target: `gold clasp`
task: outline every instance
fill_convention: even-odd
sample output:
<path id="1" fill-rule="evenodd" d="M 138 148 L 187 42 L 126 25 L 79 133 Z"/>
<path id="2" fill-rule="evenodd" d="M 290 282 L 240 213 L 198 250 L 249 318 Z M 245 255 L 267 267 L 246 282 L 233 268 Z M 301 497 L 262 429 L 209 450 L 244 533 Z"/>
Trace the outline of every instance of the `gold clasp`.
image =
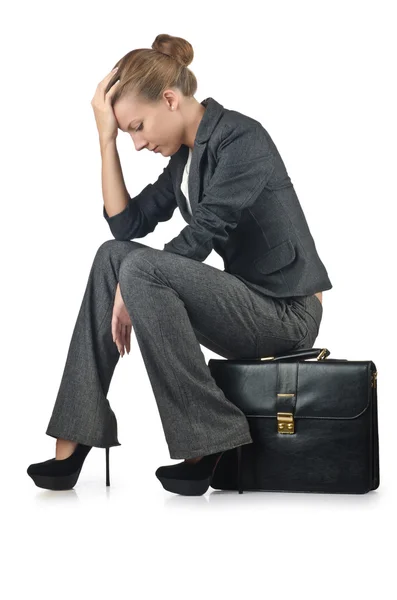
<path id="1" fill-rule="evenodd" d="M 294 427 L 294 421 L 292 413 L 278 412 L 277 415 L 278 428 L 278 432 L 284 434 L 293 434 L 295 430 Z"/>

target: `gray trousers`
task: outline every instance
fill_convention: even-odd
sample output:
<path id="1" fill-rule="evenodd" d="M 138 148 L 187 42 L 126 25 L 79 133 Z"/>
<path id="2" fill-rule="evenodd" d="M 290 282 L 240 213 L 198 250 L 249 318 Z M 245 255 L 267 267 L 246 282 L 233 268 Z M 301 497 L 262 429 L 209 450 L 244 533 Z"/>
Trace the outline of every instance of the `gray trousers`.
<path id="1" fill-rule="evenodd" d="M 87 285 L 72 336 L 61 382 L 46 434 L 101 448 L 122 445 L 118 442 L 116 417 L 106 397 L 115 368 L 120 356 L 112 337 L 111 322 L 116 286 L 119 281 L 121 294 L 127 309 L 157 404 L 171 459 L 195 458 L 252 442 L 248 422 L 243 412 L 228 400 L 213 378 L 199 344 L 226 358 L 256 358 L 302 347 L 312 347 L 319 331 L 323 308 L 316 296 L 277 298 L 258 293 L 233 275 L 201 262 L 131 241 L 120 241 L 113 239 L 105 242 L 98 248 L 89 275 Z"/>

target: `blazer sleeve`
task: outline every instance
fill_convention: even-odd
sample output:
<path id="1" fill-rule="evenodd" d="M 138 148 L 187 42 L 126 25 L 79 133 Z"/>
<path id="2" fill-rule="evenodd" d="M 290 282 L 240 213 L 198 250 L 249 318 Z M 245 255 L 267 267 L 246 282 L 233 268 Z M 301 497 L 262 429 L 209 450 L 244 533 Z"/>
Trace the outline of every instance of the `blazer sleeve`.
<path id="1" fill-rule="evenodd" d="M 106 220 L 115 239 L 120 240 L 130 240 L 143 237 L 154 230 L 158 223 L 170 220 L 177 205 L 172 182 L 169 163 L 158 178 L 156 182 L 148 184 L 137 196 L 130 198 L 126 207 L 124 210 L 110 217 L 109 217 L 103 204 L 103 215 Z"/>
<path id="2" fill-rule="evenodd" d="M 222 248 L 227 241 L 231 231 L 238 225 L 243 209 L 253 205 L 261 191 L 268 181 L 274 169 L 274 158 L 268 144 L 264 130 L 260 124 L 255 127 L 239 128 L 228 126 L 228 130 L 219 145 L 217 150 L 218 162 L 213 175 L 195 211 L 190 224 L 183 228 L 179 234 L 164 246 L 163 250 L 181 255 L 202 262 L 210 253 L 215 245 Z"/>

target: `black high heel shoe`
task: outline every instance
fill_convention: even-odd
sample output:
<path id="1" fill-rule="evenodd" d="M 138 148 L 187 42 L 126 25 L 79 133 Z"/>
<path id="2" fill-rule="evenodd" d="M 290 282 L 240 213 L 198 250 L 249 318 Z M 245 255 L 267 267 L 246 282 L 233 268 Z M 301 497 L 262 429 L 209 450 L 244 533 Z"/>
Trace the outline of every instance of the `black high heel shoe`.
<path id="1" fill-rule="evenodd" d="M 156 470 L 155 474 L 162 484 L 164 489 L 171 492 L 183 495 L 203 495 L 211 484 L 212 478 L 218 463 L 225 451 L 205 456 L 195 463 L 188 463 L 184 462 L 168 466 L 161 466 Z M 241 446 L 237 447 L 238 463 L 238 471 L 239 493 L 242 493 L 241 478 Z"/>
<path id="2" fill-rule="evenodd" d="M 92 447 L 90 446 L 78 443 L 73 453 L 67 459 L 58 459 L 54 458 L 38 463 L 31 464 L 27 469 L 27 473 L 38 487 L 53 490 L 65 490 L 72 489 L 75 485 L 77 481 L 85 459 Z M 109 447 L 106 447 L 106 486 L 110 486 L 109 469 Z"/>

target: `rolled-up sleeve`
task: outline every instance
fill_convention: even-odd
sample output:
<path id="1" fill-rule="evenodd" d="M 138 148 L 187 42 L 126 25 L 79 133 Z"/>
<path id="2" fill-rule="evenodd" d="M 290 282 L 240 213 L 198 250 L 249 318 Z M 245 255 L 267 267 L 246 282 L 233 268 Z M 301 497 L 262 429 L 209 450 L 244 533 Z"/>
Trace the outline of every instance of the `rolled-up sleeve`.
<path id="1" fill-rule="evenodd" d="M 223 247 L 227 241 L 231 231 L 236 228 L 241 217 L 242 211 L 253 204 L 261 191 L 268 181 L 274 169 L 274 158 L 267 141 L 263 128 L 259 125 L 251 128 L 234 128 L 229 126 L 217 149 L 218 162 L 213 175 L 205 190 L 192 218 L 191 223 L 182 229 L 180 233 L 164 246 L 163 250 L 179 254 L 198 261 L 203 261 L 210 253 L 215 245 Z"/>
<path id="2" fill-rule="evenodd" d="M 168 164 L 158 178 L 156 182 L 148 184 L 138 195 L 130 198 L 127 205 L 124 210 L 110 217 L 107 213 L 103 204 L 103 216 L 106 220 L 115 239 L 120 240 L 130 240 L 143 237 L 154 230 L 158 223 L 169 220 L 172 216 L 177 205 L 170 170 L 170 165 Z"/>

